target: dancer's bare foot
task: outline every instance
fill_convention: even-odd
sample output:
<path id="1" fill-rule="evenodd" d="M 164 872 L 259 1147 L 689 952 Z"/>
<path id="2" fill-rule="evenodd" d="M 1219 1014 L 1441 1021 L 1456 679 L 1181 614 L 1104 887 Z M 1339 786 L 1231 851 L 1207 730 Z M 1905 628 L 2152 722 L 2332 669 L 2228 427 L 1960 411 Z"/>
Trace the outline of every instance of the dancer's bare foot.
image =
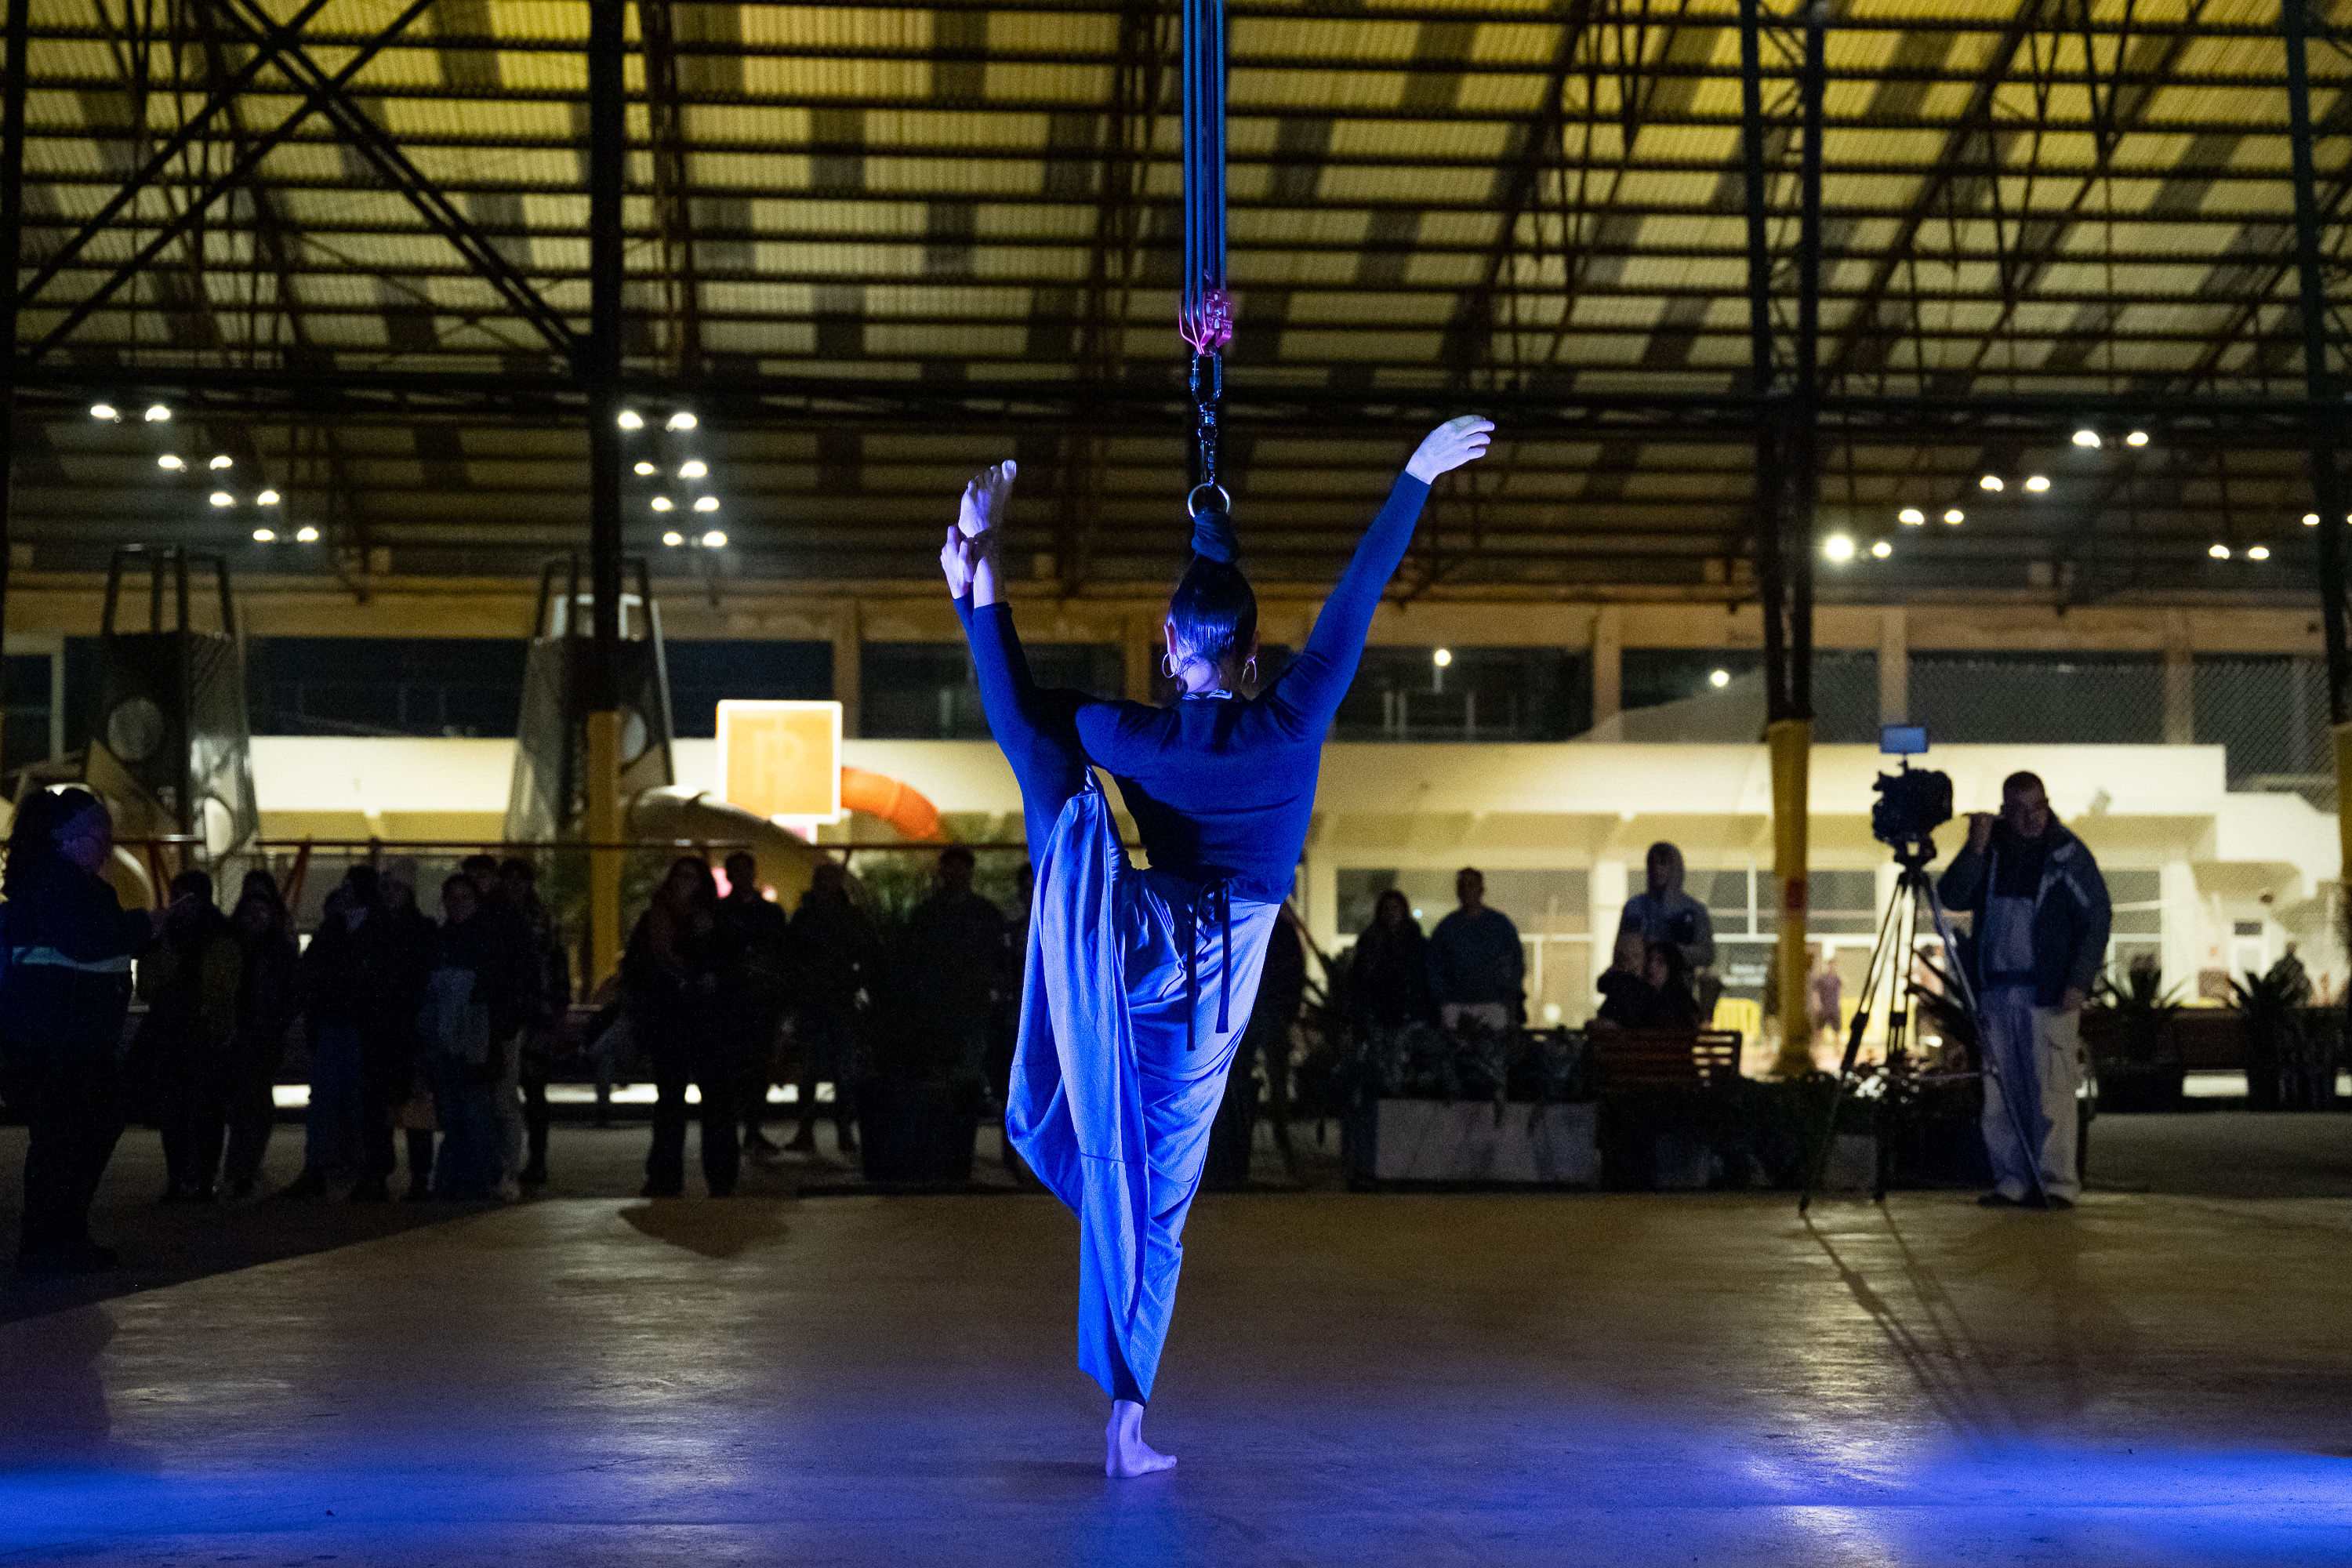
<path id="1" fill-rule="evenodd" d="M 1017 462 L 1008 459 L 982 471 L 968 483 L 960 509 L 959 526 L 967 538 L 977 540 L 1004 521 L 1007 496 L 1017 474 Z"/>
<path id="2" fill-rule="evenodd" d="M 1106 1475 L 1112 1479 L 1130 1479 L 1166 1470 L 1176 1465 L 1176 1458 L 1154 1450 L 1141 1438 L 1140 1426 L 1145 1406 L 1133 1401 L 1115 1400 L 1106 1432 Z"/>

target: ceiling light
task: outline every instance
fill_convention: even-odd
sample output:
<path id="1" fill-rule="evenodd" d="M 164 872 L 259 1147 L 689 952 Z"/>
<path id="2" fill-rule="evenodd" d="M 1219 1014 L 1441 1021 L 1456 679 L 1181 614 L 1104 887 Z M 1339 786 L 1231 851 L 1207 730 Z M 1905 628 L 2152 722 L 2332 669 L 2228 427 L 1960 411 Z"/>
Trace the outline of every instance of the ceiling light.
<path id="1" fill-rule="evenodd" d="M 176 455 L 165 454 L 157 458 L 158 466 L 168 470 L 178 471 L 185 467 L 184 460 Z"/>
<path id="2" fill-rule="evenodd" d="M 296 538 L 298 542 L 306 543 L 316 542 L 320 537 L 319 531 L 314 526 L 304 526 L 297 531 Z"/>
<path id="3" fill-rule="evenodd" d="M 1882 540 L 1872 544 L 1871 552 L 1875 559 L 1885 559 L 1891 555 L 1892 546 L 1888 542 Z"/>
<path id="4" fill-rule="evenodd" d="M 2039 493 L 2046 491 L 2050 487 L 2050 481 L 2045 476 L 2034 475 L 2029 477 L 2025 482 L 2025 487 L 2029 491 Z"/>
<path id="5" fill-rule="evenodd" d="M 1438 668 L 1443 668 L 1450 666 L 1453 661 L 1453 657 L 1449 648 L 1441 647 L 1435 649 L 1433 655 L 1433 662 Z"/>
<path id="6" fill-rule="evenodd" d="M 268 506 L 278 504 L 281 499 L 279 493 L 274 489 L 264 489 L 258 493 L 255 499 L 257 505 Z"/>
<path id="7" fill-rule="evenodd" d="M 92 405 L 89 412 L 94 418 L 108 421 L 119 421 L 121 417 L 119 411 L 109 404 L 100 403 Z"/>
<path id="8" fill-rule="evenodd" d="M 1901 523 L 1912 525 L 1923 524 L 1926 521 L 1925 515 L 1918 508 L 1906 508 L 1898 513 L 1898 520 Z"/>
<path id="9" fill-rule="evenodd" d="M 650 504 L 652 509 L 656 511 L 667 511 L 672 509 L 673 504 L 669 498 L 663 496 L 657 496 L 653 498 Z"/>
<path id="10" fill-rule="evenodd" d="M 2126 437 L 2126 444 L 2134 447 L 2145 447 L 2150 439 L 2145 431 L 2133 430 Z"/>
<path id="11" fill-rule="evenodd" d="M 714 530 L 702 534 L 700 542 L 707 548 L 721 548 L 727 544 L 728 539 L 724 532 Z"/>
<path id="12" fill-rule="evenodd" d="M 672 431 L 692 430 L 698 424 L 696 416 L 689 411 L 680 410 L 670 415 L 666 426 Z"/>
<path id="13" fill-rule="evenodd" d="M 677 531 L 673 531 L 665 532 L 661 538 L 661 542 L 667 547 L 677 547 L 684 543 L 683 535 Z"/>
<path id="14" fill-rule="evenodd" d="M 709 496 L 704 496 L 697 499 L 693 504 L 693 510 L 698 512 L 710 512 L 719 510 L 719 503 L 717 498 Z"/>
<path id="15" fill-rule="evenodd" d="M 2257 545 L 2249 548 L 2246 552 L 2248 559 L 2257 561 L 2263 561 L 2269 559 L 2270 552 L 2266 546 Z"/>
<path id="16" fill-rule="evenodd" d="M 1713 688 L 1721 689 L 1727 687 L 1731 679 L 1730 674 L 1727 669 L 1717 668 L 1710 672 L 1708 679 L 1709 683 Z"/>
<path id="17" fill-rule="evenodd" d="M 644 422 L 642 416 L 633 410 L 625 409 L 618 414 L 616 422 L 619 427 L 625 430 L 635 430 L 643 427 Z"/>
<path id="18" fill-rule="evenodd" d="M 655 465 L 647 461 L 640 461 L 634 465 L 634 472 L 640 477 L 649 477 L 656 472 Z"/>
<path id="19" fill-rule="evenodd" d="M 226 490 L 216 490 L 209 496 L 210 504 L 215 507 L 227 507 L 234 504 L 234 497 Z"/>
<path id="20" fill-rule="evenodd" d="M 2319 519 L 2317 513 L 2306 513 L 2302 519 L 2303 526 L 2315 527 L 2318 524 Z"/>
<path id="21" fill-rule="evenodd" d="M 707 465 L 701 460 L 694 459 L 685 463 L 678 468 L 678 477 L 689 479 L 702 479 L 708 472 Z"/>
<path id="22" fill-rule="evenodd" d="M 2097 449 L 2102 446 L 2101 439 L 2096 431 L 2087 428 L 2075 430 L 2072 437 L 2073 444 L 2084 448 Z"/>
<path id="23" fill-rule="evenodd" d="M 144 413 L 144 419 L 148 422 L 168 422 L 172 417 L 172 412 L 166 405 L 156 404 L 149 406 Z"/>
<path id="24" fill-rule="evenodd" d="M 1965 518 L 1964 512 L 1958 509 L 1951 509 L 1945 511 L 1942 519 L 1945 523 L 1956 525 L 1964 521 Z"/>
<path id="25" fill-rule="evenodd" d="M 1854 541 L 1848 535 L 1841 533 L 1830 536 L 1822 544 L 1822 552 L 1825 557 L 1833 563 L 1843 563 L 1852 560 L 1855 552 Z"/>
<path id="26" fill-rule="evenodd" d="M 1980 488 L 1990 492 L 2000 492 L 2004 489 L 2003 482 L 1997 475 L 1986 474 L 1979 480 Z"/>
<path id="27" fill-rule="evenodd" d="M 2229 560 L 2231 552 L 2227 544 L 2216 542 L 2209 548 L 2209 554 L 2211 558 L 2219 560 Z"/>
<path id="28" fill-rule="evenodd" d="M 226 469 L 233 467 L 233 458 L 226 454 L 215 456 L 209 462 L 208 468 L 214 470 Z"/>
<path id="29" fill-rule="evenodd" d="M 253 531 L 252 537 L 255 542 L 267 543 L 275 542 L 277 535 L 271 529 L 260 528 Z"/>

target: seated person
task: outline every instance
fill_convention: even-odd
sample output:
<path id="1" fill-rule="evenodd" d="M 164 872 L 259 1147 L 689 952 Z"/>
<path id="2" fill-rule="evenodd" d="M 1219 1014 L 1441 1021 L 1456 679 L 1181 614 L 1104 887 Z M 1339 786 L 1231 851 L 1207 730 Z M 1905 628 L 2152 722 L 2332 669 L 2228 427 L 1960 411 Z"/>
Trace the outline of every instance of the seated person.
<path id="1" fill-rule="evenodd" d="M 1620 942 L 1615 963 L 1600 984 L 1606 1000 L 1599 1015 L 1599 1021 L 1632 1030 L 1667 1031 L 1695 1031 L 1703 1025 L 1680 950 L 1670 942 L 1643 943 L 1636 935 Z M 1636 961 L 1641 967 L 1637 975 L 1627 966 Z"/>
<path id="2" fill-rule="evenodd" d="M 1652 996 L 1645 973 L 1647 948 L 1637 931 L 1621 933 L 1614 947 L 1612 966 L 1599 979 L 1596 985 L 1603 999 L 1595 1021 L 1624 1027 L 1642 1027 L 1637 1021 L 1651 1010 Z"/>

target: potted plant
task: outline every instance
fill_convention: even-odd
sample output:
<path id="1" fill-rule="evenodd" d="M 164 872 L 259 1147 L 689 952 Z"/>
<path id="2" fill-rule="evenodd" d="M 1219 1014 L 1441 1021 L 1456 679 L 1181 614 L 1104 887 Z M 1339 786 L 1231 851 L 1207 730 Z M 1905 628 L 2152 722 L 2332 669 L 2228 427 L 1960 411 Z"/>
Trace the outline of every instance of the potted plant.
<path id="1" fill-rule="evenodd" d="M 2307 984 L 2281 966 L 2265 974 L 2248 970 L 2242 980 L 2231 980 L 2231 1007 L 2239 1014 L 2247 1085 L 2247 1106 L 2252 1111 L 2302 1108 L 2310 1097 L 2307 1081 L 2311 1076 L 2300 1013 Z"/>
<path id="2" fill-rule="evenodd" d="M 2178 1111 L 2184 1103 L 2185 1071 L 2175 1032 L 2175 1017 L 2183 1005 L 2179 986 L 2166 988 L 2156 957 L 2144 953 L 2131 960 L 2120 986 L 2109 976 L 2102 975 L 2082 1019 L 2082 1037 L 2097 1076 L 2101 1111 Z"/>

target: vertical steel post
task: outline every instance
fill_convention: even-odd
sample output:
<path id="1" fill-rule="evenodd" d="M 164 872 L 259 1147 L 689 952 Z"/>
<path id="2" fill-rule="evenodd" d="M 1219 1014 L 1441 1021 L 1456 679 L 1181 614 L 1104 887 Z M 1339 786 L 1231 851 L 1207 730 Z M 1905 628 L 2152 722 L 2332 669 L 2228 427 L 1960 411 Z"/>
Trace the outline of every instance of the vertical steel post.
<path id="1" fill-rule="evenodd" d="M 0 279 L 0 643 L 5 643 L 5 603 L 12 548 L 11 507 L 16 436 L 16 387 L 19 360 L 17 338 L 17 279 L 22 258 L 23 158 L 27 68 L 29 0 L 6 0 L 4 27 L 6 59 L 0 70 L 0 255 L 8 262 L 4 279 Z"/>
<path id="2" fill-rule="evenodd" d="M 2326 660 L 2330 720 L 2338 736 L 2339 785 L 2344 766 L 2346 726 L 2352 713 L 2352 645 L 2347 644 L 2343 538 L 2337 531 L 2346 509 L 2336 453 L 2341 404 L 2326 358 L 2326 300 L 2315 184 L 2306 57 L 2307 0 L 2283 0 L 2281 16 L 2286 58 L 2292 180 L 2306 393 L 2309 407 L 2309 469 L 2315 509 L 2322 521 L 2317 531 L 2318 577 Z"/>
<path id="3" fill-rule="evenodd" d="M 1754 562 L 1764 621 L 1768 712 L 1777 718 L 1786 701 L 1780 643 L 1783 601 L 1780 522 L 1780 435 L 1776 405 L 1775 340 L 1771 314 L 1772 261 L 1769 239 L 1761 84 L 1760 0 L 1740 0 L 1743 179 L 1748 254 L 1748 287 L 1751 343 L 1751 384 L 1757 436 L 1753 530 Z"/>
<path id="4" fill-rule="evenodd" d="M 583 683 L 587 743 L 586 834 L 592 846 L 615 846 L 624 829 L 619 795 L 621 719 L 618 667 L 622 603 L 622 433 L 619 427 L 624 261 L 623 195 L 626 153 L 624 6 L 622 0 L 598 0 L 591 5 L 588 52 L 591 323 L 576 374 L 583 384 L 590 437 L 590 562 L 592 630 Z M 589 986 L 602 981 L 618 968 L 620 851 L 614 847 L 590 849 Z"/>

